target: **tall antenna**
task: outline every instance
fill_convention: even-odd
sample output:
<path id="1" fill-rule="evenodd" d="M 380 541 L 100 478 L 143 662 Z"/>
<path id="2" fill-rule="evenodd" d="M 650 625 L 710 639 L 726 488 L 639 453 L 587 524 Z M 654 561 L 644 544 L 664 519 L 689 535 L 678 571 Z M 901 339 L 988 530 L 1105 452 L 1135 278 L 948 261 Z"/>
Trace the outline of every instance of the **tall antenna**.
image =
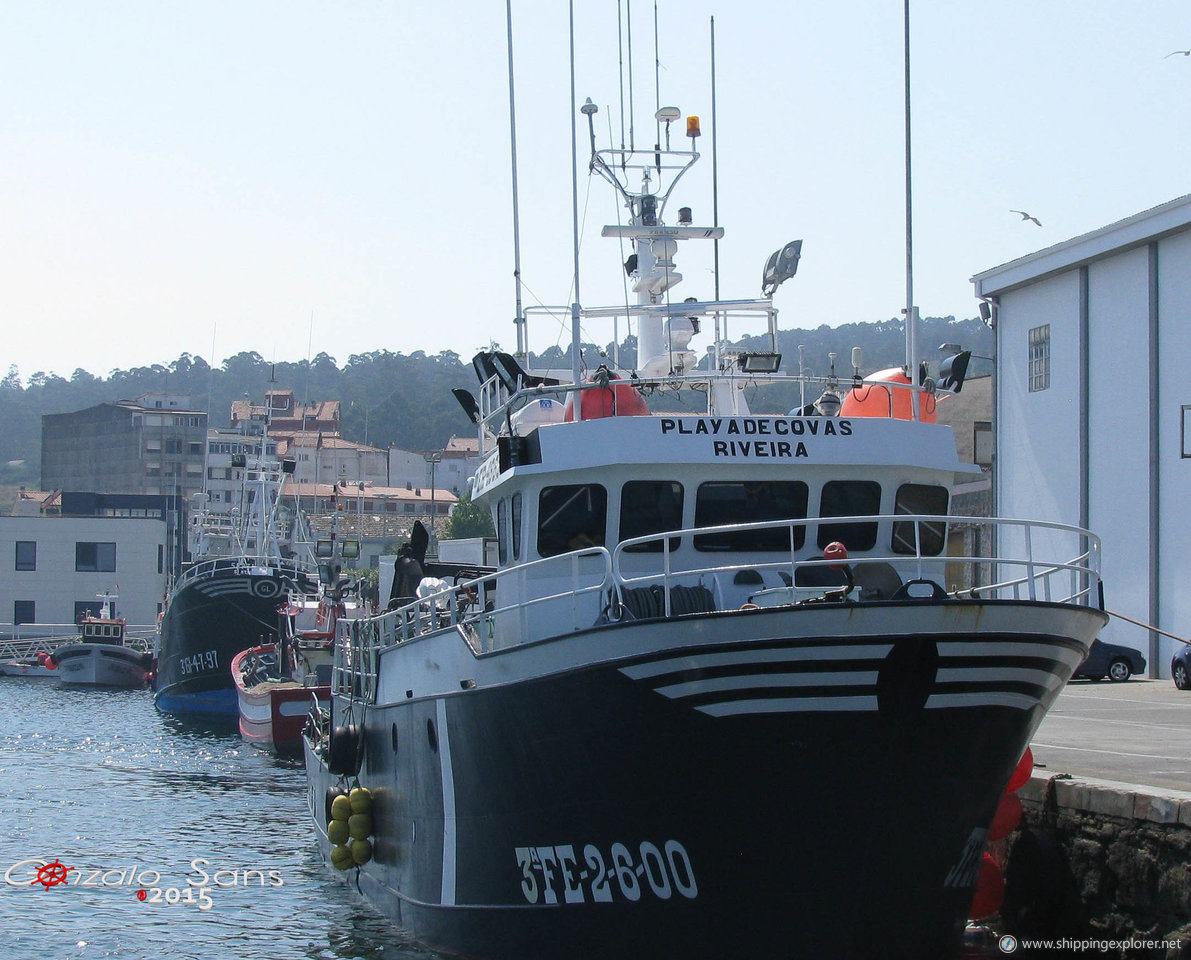
<path id="1" fill-rule="evenodd" d="M 916 388 L 918 362 L 917 351 L 917 312 L 914 305 L 913 286 L 912 200 L 911 153 L 911 98 L 910 75 L 910 0 L 904 0 L 904 32 L 905 180 L 906 268 L 906 306 L 905 310 L 907 373 L 911 383 L 911 396 L 915 418 L 918 414 L 919 398 Z"/>
<path id="2" fill-rule="evenodd" d="M 522 306 L 522 288 L 520 264 L 519 215 L 516 139 L 513 42 L 511 4 L 511 0 L 506 0 L 510 133 L 512 178 L 512 197 L 515 293 L 516 356 L 523 361 L 527 355 L 525 323 Z"/>
<path id="3" fill-rule="evenodd" d="M 573 247 L 574 279 L 573 277 L 574 299 L 571 305 L 572 331 L 572 366 L 573 382 L 577 385 L 581 377 L 580 354 L 580 339 L 581 335 L 580 314 L 579 235 L 577 156 L 577 123 L 576 119 L 577 103 L 575 79 L 574 10 L 574 0 L 569 1 L 569 31 L 571 115 L 572 165 Z M 575 397 L 575 409 L 579 408 L 579 398 Z"/>
<path id="4" fill-rule="evenodd" d="M 661 128 L 661 121 L 656 116 L 661 107 L 660 96 L 660 56 L 657 0 L 654 0 L 653 11 L 654 15 L 655 79 L 655 143 L 660 144 Z"/>
<path id="5" fill-rule="evenodd" d="M 712 169 L 713 227 L 718 227 L 718 162 L 716 130 L 716 87 L 715 30 L 714 15 L 710 19 L 711 71 L 711 135 Z M 719 240 L 717 236 L 713 241 L 713 259 L 714 295 L 716 300 L 720 300 Z"/>
<path id="6" fill-rule="evenodd" d="M 625 146 L 625 120 L 624 97 L 624 86 L 625 82 L 624 69 L 623 43 L 622 6 L 621 0 L 618 0 L 618 56 L 619 78 L 620 114 L 621 135 L 620 140 L 620 148 L 622 152 L 622 170 L 625 162 L 623 153 Z"/>
<path id="7" fill-rule="evenodd" d="M 635 148 L 634 125 L 633 69 L 631 0 L 626 0 L 626 15 L 628 58 L 629 114 L 629 147 L 630 151 Z"/>

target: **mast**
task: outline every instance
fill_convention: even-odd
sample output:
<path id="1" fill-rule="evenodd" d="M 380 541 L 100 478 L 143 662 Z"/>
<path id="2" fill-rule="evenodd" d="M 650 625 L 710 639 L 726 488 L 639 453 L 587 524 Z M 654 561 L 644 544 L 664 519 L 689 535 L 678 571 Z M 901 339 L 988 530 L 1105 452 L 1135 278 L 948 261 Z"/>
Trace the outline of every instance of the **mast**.
<path id="1" fill-rule="evenodd" d="M 717 141 L 716 133 L 717 125 L 715 34 L 715 23 L 713 15 L 710 19 L 710 59 L 711 81 L 711 141 L 713 227 L 719 227 L 718 198 L 718 156 L 716 147 Z M 717 237 L 713 242 L 714 297 L 718 301 L 720 297 L 719 241 Z M 715 334 L 716 366 L 719 362 L 719 316 L 717 312 L 715 320 Z"/>
<path id="2" fill-rule="evenodd" d="M 571 117 L 572 176 L 573 250 L 573 283 L 574 297 L 571 307 L 572 331 L 572 368 L 573 384 L 579 384 L 581 376 L 580 342 L 581 336 L 580 311 L 579 240 L 578 188 L 577 171 L 577 130 L 576 111 L 577 105 L 575 77 L 574 22 L 574 0 L 569 1 L 569 29 Z M 579 398 L 575 397 L 575 409 L 579 410 Z"/>
<path id="3" fill-rule="evenodd" d="M 519 227 L 518 174 L 516 139 L 514 72 L 511 0 L 506 0 L 507 38 L 511 159 L 512 175 L 512 202 L 514 257 L 516 348 L 516 357 L 524 362 L 527 355 L 525 324 L 522 305 L 522 288 L 520 262 Z"/>
<path id="4" fill-rule="evenodd" d="M 905 315 L 907 376 L 911 382 L 910 391 L 914 419 L 919 415 L 917 326 L 917 309 L 914 304 L 913 287 L 912 198 L 911 155 L 911 98 L 910 75 L 910 0 L 904 0 L 904 124 L 905 146 L 905 228 L 906 250 L 906 300 Z"/>

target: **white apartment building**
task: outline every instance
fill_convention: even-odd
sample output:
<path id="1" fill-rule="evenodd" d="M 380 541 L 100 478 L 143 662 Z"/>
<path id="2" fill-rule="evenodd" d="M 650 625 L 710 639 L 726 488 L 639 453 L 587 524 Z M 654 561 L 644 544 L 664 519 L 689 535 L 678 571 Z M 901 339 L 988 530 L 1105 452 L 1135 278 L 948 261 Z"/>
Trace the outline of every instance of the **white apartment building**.
<path id="1" fill-rule="evenodd" d="M 396 487 L 431 488 L 451 492 L 457 498 L 469 491 L 468 481 L 474 474 L 480 463 L 477 437 L 464 438 L 452 437 L 442 450 L 414 452 L 391 448 L 388 452 L 389 485 Z"/>

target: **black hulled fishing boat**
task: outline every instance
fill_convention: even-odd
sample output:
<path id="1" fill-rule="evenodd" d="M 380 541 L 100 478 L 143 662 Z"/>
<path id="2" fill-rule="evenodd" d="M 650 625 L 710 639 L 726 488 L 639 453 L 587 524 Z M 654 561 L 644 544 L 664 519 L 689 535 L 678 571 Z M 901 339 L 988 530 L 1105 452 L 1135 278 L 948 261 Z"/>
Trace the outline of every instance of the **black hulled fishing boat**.
<path id="1" fill-rule="evenodd" d="M 594 149 L 590 169 L 615 187 L 631 218 L 603 233 L 633 245 L 626 268 L 637 302 L 604 308 L 557 308 L 592 340 L 599 322 L 631 324 L 640 341 L 635 367 L 583 369 L 576 335 L 570 371 L 533 369 L 527 338 L 541 312 L 526 310 L 515 355 L 490 350 L 475 357 L 479 395 L 456 391 L 477 426 L 484 457 L 471 492 L 493 511 L 500 565 L 465 583 L 428 586 L 381 616 L 341 625 L 329 715 L 316 714 L 305 742 L 310 811 L 322 849 L 380 912 L 429 945 L 473 958 L 560 958 L 943 957 L 958 946 L 996 805 L 1031 736 L 1106 620 L 1099 603 L 1099 543 L 1090 532 L 1052 523 L 952 516 L 952 489 L 980 473 L 958 459 L 952 429 L 934 421 L 945 383 L 906 376 L 917 365 L 847 378 L 784 375 L 776 348 L 775 291 L 798 265 L 798 241 L 769 257 L 760 299 L 706 300 L 673 296 L 679 245 L 721 236 L 670 203 L 673 186 L 699 154 L 665 149 Z M 334 797 L 353 788 L 368 790 L 351 842 L 333 822 Z M 753 410 L 753 387 L 787 384 L 798 399 L 793 409 Z M 733 351 L 723 330 L 763 328 L 769 350 Z M 948 551 L 961 527 L 980 527 L 981 553 Z M 678 396 L 686 413 L 650 413 L 645 397 Z M 700 333 L 713 335 L 701 361 L 688 345 Z M 668 129 L 680 112 L 662 107 L 657 118 Z M 948 365 L 955 390 L 962 355 Z"/>
<path id="2" fill-rule="evenodd" d="M 218 510 L 202 493 L 192 508 L 189 527 L 189 546 L 192 559 L 170 589 L 160 623 L 155 702 L 162 712 L 237 718 L 238 706 L 231 671 L 232 658 L 245 649 L 278 641 L 286 627 L 291 600 L 318 592 L 317 569 L 300 511 L 284 503 L 284 486 L 294 463 L 265 455 L 267 436 L 259 438 L 259 456 L 240 454 L 233 457 L 233 466 L 241 480 L 236 503 L 229 511 Z"/>

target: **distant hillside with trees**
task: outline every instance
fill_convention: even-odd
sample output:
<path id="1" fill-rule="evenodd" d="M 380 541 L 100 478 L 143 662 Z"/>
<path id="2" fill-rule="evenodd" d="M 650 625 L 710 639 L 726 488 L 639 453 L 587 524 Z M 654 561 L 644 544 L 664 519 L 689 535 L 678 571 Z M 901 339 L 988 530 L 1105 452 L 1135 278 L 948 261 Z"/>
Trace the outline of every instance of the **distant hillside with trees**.
<path id="1" fill-rule="evenodd" d="M 411 450 L 439 449 L 454 435 L 467 435 L 474 429 L 449 391 L 455 387 L 475 388 L 477 382 L 468 359 L 448 350 L 434 355 L 379 350 L 350 356 L 343 362 L 323 352 L 310 361 L 269 363 L 256 352 L 240 352 L 213 368 L 205 359 L 187 353 L 167 364 L 112 371 L 105 377 L 77 368 L 69 379 L 39 371 L 24 378 L 14 365 L 0 383 L 0 484 L 39 485 L 41 417 L 156 392 L 190 395 L 194 409 L 208 411 L 211 426 L 227 425 L 232 401 L 245 398 L 259 402 L 270 387 L 293 389 L 299 401 L 338 400 L 341 405 L 341 431 L 344 438 L 382 448 L 392 445 Z M 851 348 L 862 347 L 864 372 L 903 364 L 905 350 L 901 319 L 779 332 L 784 371 L 797 372 L 800 343 L 808 373 L 827 375 L 829 352 L 837 353 L 836 371 L 844 378 L 850 376 Z M 938 344 L 952 341 L 988 357 L 993 343 L 991 331 L 977 319 L 957 321 L 948 317 L 921 319 L 920 352 L 925 359 L 939 360 Z M 593 370 L 613 347 L 584 344 L 584 362 Z M 630 336 L 620 347 L 620 364 L 629 369 L 635 362 L 636 340 Z M 569 351 L 553 349 L 539 358 L 553 366 L 569 367 Z M 768 345 L 756 337 L 739 343 L 742 349 L 764 349 Z M 990 372 L 989 365 L 973 362 L 973 372 Z"/>

